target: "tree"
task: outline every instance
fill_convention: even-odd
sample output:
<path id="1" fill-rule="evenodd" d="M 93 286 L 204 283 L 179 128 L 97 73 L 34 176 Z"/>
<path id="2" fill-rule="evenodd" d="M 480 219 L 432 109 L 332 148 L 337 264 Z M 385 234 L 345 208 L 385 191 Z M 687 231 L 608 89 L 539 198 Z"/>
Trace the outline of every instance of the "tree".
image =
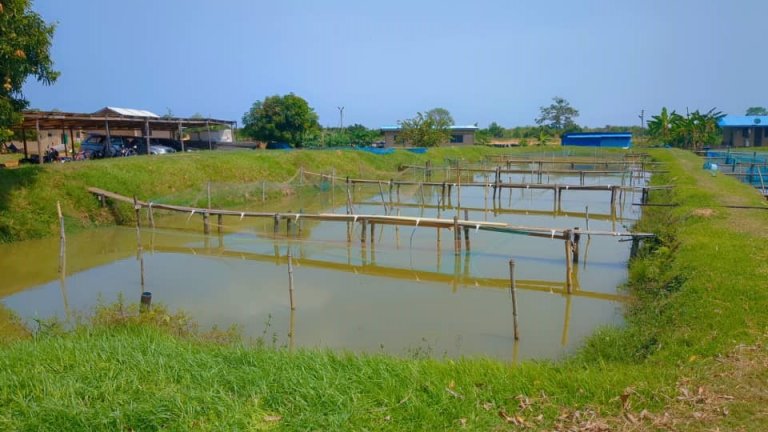
<path id="1" fill-rule="evenodd" d="M 282 96 L 277 95 L 268 97 L 263 101 L 258 101 L 253 104 L 250 110 L 243 117 L 243 128 L 246 135 L 254 139 L 267 142 L 272 141 L 286 142 L 294 146 L 300 146 L 306 137 L 317 132 L 320 128 L 317 115 L 303 98 L 292 93 Z"/>
<path id="2" fill-rule="evenodd" d="M 564 131 L 578 126 L 573 120 L 579 116 L 579 111 L 572 107 L 568 101 L 561 97 L 554 97 L 552 105 L 545 107 L 540 107 L 540 116 L 534 121 L 540 125 L 545 125 L 557 131 Z"/>
<path id="3" fill-rule="evenodd" d="M 28 107 L 28 101 L 23 97 L 22 86 L 30 75 L 46 85 L 54 84 L 60 73 L 53 70 L 53 62 L 49 54 L 55 26 L 46 24 L 39 15 L 31 10 L 31 0 L 3 0 L 0 4 L 0 136 L 10 137 L 10 128 L 21 121 L 21 111 Z"/>
<path id="4" fill-rule="evenodd" d="M 768 114 L 768 110 L 764 107 L 749 107 L 746 111 L 746 116 L 767 116 Z"/>
<path id="5" fill-rule="evenodd" d="M 345 132 L 349 137 L 349 144 L 360 147 L 372 145 L 371 144 L 379 137 L 380 133 L 374 130 L 371 130 L 360 124 L 354 124 L 346 128 Z"/>
<path id="6" fill-rule="evenodd" d="M 452 126 L 455 124 L 453 119 L 449 111 L 443 108 L 438 107 L 430 110 L 426 112 L 426 117 L 432 119 L 436 125 L 448 127 Z"/>
<path id="7" fill-rule="evenodd" d="M 494 138 L 502 138 L 504 135 L 506 131 L 504 128 L 495 122 L 491 122 L 486 130 L 489 136 L 493 137 Z"/>
<path id="8" fill-rule="evenodd" d="M 714 108 L 705 113 L 696 110 L 685 116 L 679 114 L 672 110 L 670 114 L 666 108 L 662 108 L 660 115 L 652 117 L 648 124 L 648 134 L 655 142 L 682 148 L 696 150 L 706 145 L 715 145 L 722 140 L 718 124 L 723 115 Z"/>
<path id="9" fill-rule="evenodd" d="M 671 144 L 672 124 L 672 116 L 678 115 L 673 111 L 671 115 L 670 115 L 666 107 L 663 107 L 660 114 L 652 117 L 647 123 L 648 133 L 650 137 L 660 144 Z"/>
<path id="10" fill-rule="evenodd" d="M 398 141 L 402 143 L 407 143 L 419 147 L 429 147 L 438 146 L 443 143 L 449 142 L 451 137 L 450 130 L 450 125 L 443 121 L 439 121 L 433 117 L 419 113 L 414 118 L 401 121 L 399 123 L 401 130 L 398 136 Z"/>

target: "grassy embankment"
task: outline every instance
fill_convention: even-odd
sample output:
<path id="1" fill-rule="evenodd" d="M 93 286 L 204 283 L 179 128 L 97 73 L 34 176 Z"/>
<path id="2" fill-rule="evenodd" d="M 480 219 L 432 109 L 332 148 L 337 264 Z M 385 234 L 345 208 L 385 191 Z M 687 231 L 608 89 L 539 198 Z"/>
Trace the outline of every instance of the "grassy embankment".
<path id="1" fill-rule="evenodd" d="M 679 207 L 647 207 L 640 229 L 660 233 L 660 243 L 644 249 L 630 269 L 631 288 L 638 299 L 629 312 L 625 329 L 606 329 L 593 336 L 579 354 L 561 363 L 529 362 L 513 366 L 485 360 L 438 361 L 430 360 L 403 360 L 382 356 L 361 356 L 312 351 L 289 352 L 270 348 L 248 348 L 232 343 L 214 343 L 186 331 L 185 319 L 158 312 L 137 318 L 116 308 L 102 311 L 93 324 L 64 335 L 48 330 L 28 340 L 0 347 L 0 429 L 70 430 L 75 429 L 275 429 L 374 430 L 517 429 L 522 422 L 537 429 L 577 426 L 596 431 L 600 425 L 631 430 L 673 427 L 679 430 L 726 429 L 763 430 L 768 423 L 766 409 L 768 381 L 768 355 L 763 345 L 768 319 L 768 211 L 727 209 L 721 204 L 765 205 L 753 190 L 725 176 L 711 176 L 700 169 L 700 161 L 688 152 L 654 151 L 655 157 L 669 163 L 671 173 L 655 178 L 656 183 L 675 183 L 675 190 L 652 194 L 652 202 L 675 202 Z M 121 184 L 103 178 L 100 186 L 138 194 L 141 182 L 132 183 L 124 165 L 138 163 L 119 161 L 113 172 Z M 189 174 L 196 183 L 209 179 L 213 168 L 205 167 L 202 173 Z M 299 154 L 286 161 L 290 169 L 309 162 Z M 79 203 L 79 195 L 64 188 L 69 207 Z M 384 170 L 398 163 L 380 160 L 375 168 Z M 323 161 L 319 163 L 345 163 L 354 171 L 356 161 Z M 109 162 L 96 170 L 110 173 Z M 101 219 L 82 218 L 84 225 Z M 254 179 L 249 172 L 241 180 Z"/>
<path id="2" fill-rule="evenodd" d="M 185 193 L 190 190 L 202 191 L 207 181 L 238 183 L 256 183 L 264 180 L 280 182 L 293 177 L 302 166 L 309 170 L 328 173 L 334 167 L 339 177 L 344 175 L 386 178 L 401 164 L 412 163 L 423 164 L 427 159 L 443 165 L 445 158 L 462 158 L 472 161 L 499 150 L 478 147 L 466 149 L 452 148 L 434 149 L 425 155 L 417 155 L 401 150 L 385 157 L 360 151 L 277 151 L 192 153 L 152 158 L 142 157 L 47 165 L 43 168 L 36 166 L 27 166 L 16 169 L 0 170 L 0 243 L 56 235 L 58 228 L 55 206 L 57 199 L 61 201 L 68 229 L 79 229 L 120 222 L 132 213 L 119 206 L 116 214 L 110 209 L 100 209 L 95 198 L 86 191 L 87 186 L 98 187 L 130 196 L 135 195 L 141 199 L 174 196 L 184 199 Z"/>

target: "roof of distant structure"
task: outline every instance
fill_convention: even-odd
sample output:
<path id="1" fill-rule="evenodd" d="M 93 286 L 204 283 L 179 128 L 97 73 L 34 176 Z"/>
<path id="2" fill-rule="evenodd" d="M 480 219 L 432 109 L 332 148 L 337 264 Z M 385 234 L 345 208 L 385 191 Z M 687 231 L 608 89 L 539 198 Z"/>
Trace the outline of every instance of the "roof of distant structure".
<path id="1" fill-rule="evenodd" d="M 455 125 L 450 127 L 450 131 L 473 130 L 478 130 L 479 128 L 474 125 Z M 397 131 L 401 130 L 401 127 L 396 125 L 394 126 L 390 125 L 381 127 L 381 131 Z"/>
<path id="2" fill-rule="evenodd" d="M 148 117 L 159 118 L 160 116 L 150 111 L 146 110 L 128 108 L 114 107 L 108 106 L 104 108 L 95 112 L 94 114 L 99 115 L 103 115 L 109 113 L 109 112 L 124 116 Z"/>
<path id="3" fill-rule="evenodd" d="M 768 127 L 768 116 L 744 116 L 726 115 L 717 122 L 720 127 L 747 127 L 764 126 Z"/>
<path id="4" fill-rule="evenodd" d="M 33 130 L 38 127 L 42 129 L 64 129 L 68 128 L 91 129 L 129 130 L 143 129 L 148 125 L 153 130 L 177 131 L 181 127 L 206 127 L 219 125 L 230 127 L 235 127 L 236 121 L 207 118 L 155 117 L 144 115 L 123 115 L 116 112 L 100 110 L 97 114 L 73 113 L 54 111 L 26 111 L 22 113 L 23 119 L 21 123 L 12 128 L 17 129 L 26 129 Z"/>

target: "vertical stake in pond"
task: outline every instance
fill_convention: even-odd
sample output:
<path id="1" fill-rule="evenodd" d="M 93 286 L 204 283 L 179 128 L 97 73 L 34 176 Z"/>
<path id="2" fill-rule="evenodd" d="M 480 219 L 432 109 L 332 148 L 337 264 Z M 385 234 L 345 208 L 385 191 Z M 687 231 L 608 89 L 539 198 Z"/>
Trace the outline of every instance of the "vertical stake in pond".
<path id="1" fill-rule="evenodd" d="M 60 242 L 59 265 L 59 273 L 64 274 L 66 267 L 66 257 L 65 253 L 66 249 L 66 241 L 64 220 L 59 200 L 57 202 L 57 210 L 60 226 Z"/>
<path id="2" fill-rule="evenodd" d="M 589 219 L 589 208 L 587 205 L 585 208 L 585 212 L 586 228 L 587 232 L 591 231 L 590 230 Z M 588 238 L 591 238 L 591 234 L 588 234 Z"/>
<path id="3" fill-rule="evenodd" d="M 360 218 L 361 228 L 361 244 L 364 249 L 366 246 L 366 233 L 367 223 L 366 219 L 362 218 L 361 220 Z"/>
<path id="4" fill-rule="evenodd" d="M 574 229 L 572 247 L 572 259 L 573 263 L 579 263 L 580 245 L 580 239 L 581 235 L 579 231 L 579 227 L 575 227 Z"/>
<path id="5" fill-rule="evenodd" d="M 564 234 L 565 240 L 565 244 L 566 278 L 566 292 L 571 295 L 573 290 L 572 281 L 572 249 L 571 230 L 565 230 Z"/>
<path id="6" fill-rule="evenodd" d="M 459 256 L 461 253 L 461 235 L 459 230 L 458 217 L 454 215 L 453 220 L 454 242 L 454 251 L 456 256 Z"/>
<path id="7" fill-rule="evenodd" d="M 465 247 L 467 255 L 468 256 L 470 249 L 470 230 L 469 226 L 465 226 L 464 229 L 464 233 Z M 464 220 L 469 220 L 468 209 L 464 208 Z"/>
<path id="8" fill-rule="evenodd" d="M 60 288 L 67 321 L 69 321 L 70 315 L 66 285 L 66 241 L 64 219 L 61 209 L 60 202 L 57 201 L 57 210 L 60 226 L 60 245 L 59 262 Z"/>
<path id="9" fill-rule="evenodd" d="M 289 245 L 287 254 L 288 270 L 288 280 L 289 296 L 290 306 L 291 312 L 295 310 L 294 294 L 293 281 L 293 274 L 292 253 Z"/>
<path id="10" fill-rule="evenodd" d="M 380 195 L 384 209 L 385 216 L 386 214 L 387 216 L 388 212 L 387 202 L 384 195 L 382 183 L 380 180 L 378 183 L 380 194 Z"/>
<path id="11" fill-rule="evenodd" d="M 134 202 L 134 206 L 136 217 L 137 246 L 137 257 L 140 262 L 140 279 L 141 291 L 144 292 L 145 283 L 144 274 L 144 270 L 143 249 L 141 240 L 140 221 L 140 211 L 141 207 L 138 202 L 136 196 L 133 197 Z"/>
<path id="12" fill-rule="evenodd" d="M 516 290 L 515 273 L 514 275 L 515 268 L 515 264 L 514 259 L 509 259 L 510 281 L 510 289 L 512 297 L 513 318 L 514 328 L 514 340 L 518 342 L 519 338 L 518 320 L 517 313 Z"/>

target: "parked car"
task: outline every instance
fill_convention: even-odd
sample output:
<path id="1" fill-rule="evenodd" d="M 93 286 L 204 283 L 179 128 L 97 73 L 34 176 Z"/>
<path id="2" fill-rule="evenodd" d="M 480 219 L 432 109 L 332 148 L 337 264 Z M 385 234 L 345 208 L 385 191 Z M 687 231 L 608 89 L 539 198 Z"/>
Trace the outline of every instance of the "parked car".
<path id="1" fill-rule="evenodd" d="M 137 154 L 132 145 L 132 140 L 136 137 L 116 136 L 110 136 L 108 143 L 107 136 L 98 134 L 90 134 L 81 144 L 80 150 L 86 159 L 95 159 L 109 157 L 129 156 Z"/>
<path id="2" fill-rule="evenodd" d="M 166 140 L 161 138 L 150 138 L 150 148 L 149 154 L 154 155 L 158 155 L 174 153 L 177 151 L 174 148 L 164 145 L 159 144 L 160 140 Z M 142 155 L 147 155 L 147 141 L 145 137 L 136 137 L 131 144 L 135 150 L 137 154 Z"/>

